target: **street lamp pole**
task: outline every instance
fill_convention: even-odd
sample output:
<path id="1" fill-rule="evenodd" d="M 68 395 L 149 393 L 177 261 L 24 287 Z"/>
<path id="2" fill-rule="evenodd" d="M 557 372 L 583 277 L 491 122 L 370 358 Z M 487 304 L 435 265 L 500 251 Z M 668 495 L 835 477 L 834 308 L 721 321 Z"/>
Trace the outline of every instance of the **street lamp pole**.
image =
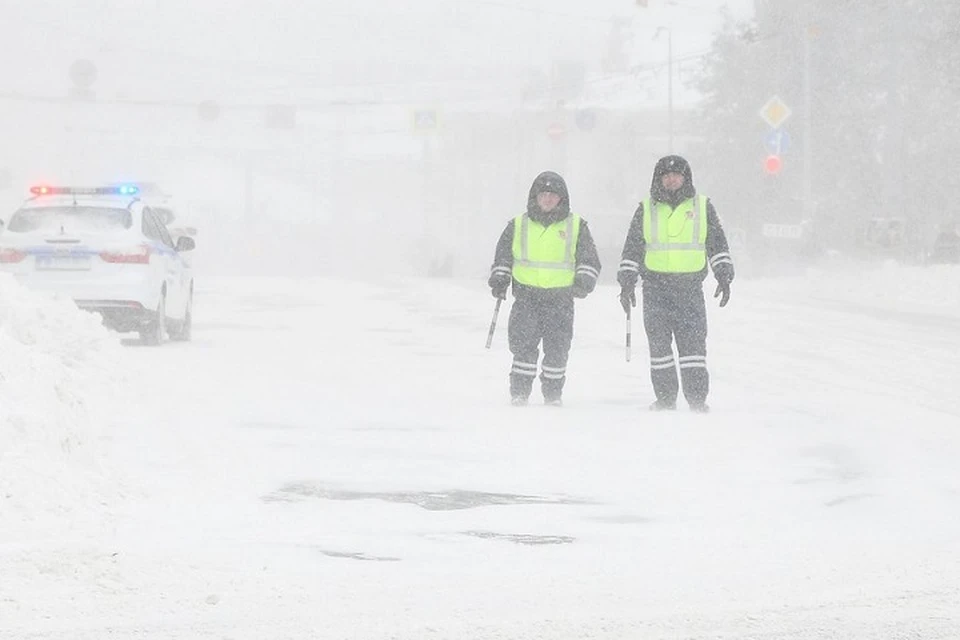
<path id="1" fill-rule="evenodd" d="M 674 120 L 673 93 L 673 58 L 672 35 L 672 29 L 667 28 L 668 40 L 668 133 L 668 152 L 672 155 L 674 146 Z"/>
<path id="2" fill-rule="evenodd" d="M 667 67 L 668 75 L 668 153 L 673 153 L 674 143 L 674 122 L 673 89 L 673 57 L 672 34 L 672 28 L 660 26 L 655 32 L 654 39 L 657 39 L 662 31 L 667 31 L 668 55 Z"/>
<path id="3" fill-rule="evenodd" d="M 814 212 L 812 186 L 813 158 L 812 123 L 811 39 L 814 28 L 809 18 L 809 14 L 806 7 L 801 35 L 803 46 L 803 90 L 804 112 L 803 139 L 803 214 L 805 219 L 809 220 Z"/>

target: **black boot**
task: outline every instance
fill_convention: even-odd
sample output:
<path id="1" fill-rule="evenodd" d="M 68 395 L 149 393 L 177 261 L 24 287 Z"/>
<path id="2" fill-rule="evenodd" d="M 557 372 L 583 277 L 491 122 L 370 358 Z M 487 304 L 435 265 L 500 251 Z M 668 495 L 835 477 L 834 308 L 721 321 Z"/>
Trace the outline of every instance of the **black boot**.
<path id="1" fill-rule="evenodd" d="M 668 411 L 676 410 L 676 401 L 670 402 L 664 400 L 658 400 L 650 405 L 649 409 L 652 411 Z"/>

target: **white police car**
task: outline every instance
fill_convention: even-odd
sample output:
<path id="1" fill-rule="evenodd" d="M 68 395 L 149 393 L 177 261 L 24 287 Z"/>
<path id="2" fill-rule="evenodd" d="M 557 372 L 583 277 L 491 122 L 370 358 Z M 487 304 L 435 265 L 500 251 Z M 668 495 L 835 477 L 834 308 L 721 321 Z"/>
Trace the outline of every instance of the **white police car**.
<path id="1" fill-rule="evenodd" d="M 112 183 L 106 186 L 121 188 L 136 188 L 139 199 L 154 213 L 157 218 L 167 229 L 175 244 L 181 236 L 190 236 L 195 238 L 198 232 L 196 226 L 185 226 L 179 222 L 175 222 L 178 218 L 174 205 L 174 198 L 162 189 L 158 183 L 150 181 L 138 181 L 131 181 Z M 183 255 L 184 259 L 192 266 L 194 255 Z"/>
<path id="2" fill-rule="evenodd" d="M 0 270 L 11 273 L 28 288 L 59 293 L 71 297 L 79 307 L 102 315 L 107 326 L 121 332 L 138 331 L 143 342 L 158 346 L 167 336 L 174 340 L 190 340 L 192 327 L 193 275 L 189 265 L 180 254 L 195 249 L 195 240 L 181 236 L 175 244 L 163 222 L 137 196 L 137 187 L 125 186 L 86 188 L 41 186 L 30 188 L 33 195 L 9 219 L 0 240 Z"/>

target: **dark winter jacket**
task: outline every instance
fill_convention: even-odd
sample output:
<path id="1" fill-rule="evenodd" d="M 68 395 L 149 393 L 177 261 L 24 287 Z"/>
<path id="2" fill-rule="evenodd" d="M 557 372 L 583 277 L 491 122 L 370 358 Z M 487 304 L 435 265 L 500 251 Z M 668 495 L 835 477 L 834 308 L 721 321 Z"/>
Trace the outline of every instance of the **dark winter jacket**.
<path id="1" fill-rule="evenodd" d="M 649 272 L 645 266 L 646 243 L 643 232 L 644 203 L 640 203 L 632 218 L 625 242 L 618 274 L 618 281 L 622 287 L 632 288 L 636 286 L 638 278 L 642 278 L 646 286 L 679 287 L 686 285 L 700 285 L 707 276 L 707 266 L 699 272 L 686 274 L 670 274 Z M 672 207 L 696 195 L 691 168 L 688 162 L 680 156 L 667 156 L 659 161 L 654 171 L 650 192 L 652 201 L 665 203 Z M 726 237 L 718 215 L 709 197 L 706 204 L 707 218 L 706 251 L 708 263 L 719 283 L 730 283 L 734 278 L 735 272 Z M 684 174 L 685 181 L 682 187 L 674 192 L 667 191 L 661 184 L 662 176 L 671 171 Z"/>
<path id="2" fill-rule="evenodd" d="M 597 250 L 587 222 L 581 218 L 579 234 L 575 254 L 576 270 L 574 286 L 551 289 L 542 289 L 521 284 L 512 279 L 513 255 L 513 246 L 515 219 L 511 219 L 502 233 L 496 247 L 489 283 L 490 287 L 495 287 L 497 282 L 509 277 L 512 282 L 513 293 L 516 298 L 531 298 L 546 300 L 556 297 L 567 298 L 573 296 L 576 290 L 580 297 L 594 291 L 601 267 Z M 569 194 L 564 180 L 560 175 L 553 172 L 543 172 L 535 179 L 529 192 L 527 204 L 527 215 L 533 220 L 545 226 L 565 219 L 571 214 Z M 537 195 L 543 191 L 550 191 L 559 194 L 561 199 L 557 207 L 549 212 L 542 211 L 537 203 Z"/>

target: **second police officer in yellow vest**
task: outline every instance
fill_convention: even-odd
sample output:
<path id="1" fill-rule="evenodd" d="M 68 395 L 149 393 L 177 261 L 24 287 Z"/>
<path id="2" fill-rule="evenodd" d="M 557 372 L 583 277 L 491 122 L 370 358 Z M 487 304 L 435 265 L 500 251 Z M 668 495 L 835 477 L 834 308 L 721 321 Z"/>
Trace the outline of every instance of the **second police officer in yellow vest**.
<path id="1" fill-rule="evenodd" d="M 639 277 L 642 281 L 643 318 L 650 351 L 650 374 L 656 398 L 651 410 L 674 410 L 681 381 L 685 398 L 692 410 L 706 413 L 709 378 L 706 361 L 707 323 L 702 283 L 707 274 L 707 264 L 712 269 L 718 284 L 714 297 L 721 296 L 720 307 L 726 306 L 730 296 L 730 284 L 734 277 L 734 267 L 720 220 L 710 200 L 695 190 L 690 164 L 680 156 L 671 155 L 660 159 L 655 167 L 650 193 L 634 214 L 624 246 L 617 277 L 621 287 L 620 301 L 625 311 L 636 304 L 635 287 Z M 675 339 L 677 350 L 677 359 L 672 348 Z"/>
<path id="2" fill-rule="evenodd" d="M 563 177 L 553 172 L 543 172 L 535 179 L 529 192 L 526 212 L 508 223 L 497 245 L 489 282 L 494 297 L 505 298 L 507 290 L 512 283 L 514 298 L 508 328 L 508 340 L 513 359 L 510 375 L 510 391 L 513 405 L 527 404 L 538 370 L 545 404 L 560 405 L 566 376 L 566 367 L 573 334 L 574 298 L 584 298 L 595 288 L 601 267 L 596 247 L 586 222 L 570 211 L 570 198 Z M 540 365 L 539 350 L 542 342 L 544 357 Z"/>

